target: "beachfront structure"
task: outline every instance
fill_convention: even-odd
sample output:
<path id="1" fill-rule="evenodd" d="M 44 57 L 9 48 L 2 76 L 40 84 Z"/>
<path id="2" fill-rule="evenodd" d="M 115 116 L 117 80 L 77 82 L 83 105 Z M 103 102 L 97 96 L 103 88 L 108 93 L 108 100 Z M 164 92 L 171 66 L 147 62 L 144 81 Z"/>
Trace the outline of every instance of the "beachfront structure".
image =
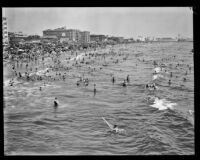
<path id="1" fill-rule="evenodd" d="M 170 37 L 165 37 L 161 38 L 156 38 L 156 41 L 163 42 L 172 42 L 177 41 L 177 40 Z"/>
<path id="2" fill-rule="evenodd" d="M 178 33 L 178 37 L 176 38 L 178 42 L 184 42 L 182 41 L 192 42 L 193 40 L 193 38 L 186 37 L 179 34 Z"/>
<path id="3" fill-rule="evenodd" d="M 124 40 L 124 38 L 122 37 L 116 37 L 117 41 L 117 42 L 122 43 Z"/>
<path id="4" fill-rule="evenodd" d="M 65 31 L 66 35 L 66 38 L 69 38 L 70 41 L 79 42 L 81 41 L 81 33 L 80 32 L 82 31 L 75 29 L 69 29 Z"/>
<path id="5" fill-rule="evenodd" d="M 92 34 L 91 36 L 90 34 L 90 41 L 95 42 L 100 42 L 105 41 L 107 37 L 104 35 L 96 35 Z"/>
<path id="6" fill-rule="evenodd" d="M 82 31 L 84 32 L 80 32 L 81 38 L 81 43 L 89 43 L 90 41 L 90 32 L 86 31 Z"/>
<path id="7" fill-rule="evenodd" d="M 144 42 L 145 42 L 145 37 L 143 36 L 138 36 L 137 41 Z"/>
<path id="8" fill-rule="evenodd" d="M 66 37 L 66 28 L 64 27 L 60 28 L 58 28 L 53 30 L 49 29 L 43 31 L 43 37 L 55 37 L 59 38 L 62 37 Z"/>
<path id="9" fill-rule="evenodd" d="M 69 40 L 69 38 L 63 37 L 61 37 L 60 40 L 61 43 L 66 42 L 70 41 Z"/>
<path id="10" fill-rule="evenodd" d="M 193 42 L 193 38 L 181 38 L 176 40 L 179 42 Z"/>
<path id="11" fill-rule="evenodd" d="M 21 32 L 9 32 L 8 34 L 10 42 L 21 42 L 26 40 L 27 38 L 29 36 Z"/>
<path id="12" fill-rule="evenodd" d="M 129 39 L 124 39 L 123 42 L 126 43 L 131 43 L 136 41 L 132 38 L 127 38 Z"/>
<path id="13" fill-rule="evenodd" d="M 3 43 L 4 47 L 6 44 L 7 46 L 9 42 L 8 35 L 8 30 L 7 19 L 8 18 L 4 17 L 2 19 L 2 31 Z"/>
<path id="14" fill-rule="evenodd" d="M 113 37 L 108 37 L 108 40 L 114 41 L 118 43 L 122 43 L 124 40 L 124 38 L 122 37 L 115 37 L 111 36 Z"/>
<path id="15" fill-rule="evenodd" d="M 66 29 L 66 27 L 61 27 L 63 28 L 52 29 L 54 30 L 48 29 L 43 31 L 43 37 L 55 36 L 59 39 L 61 39 L 61 41 L 70 41 L 82 43 L 86 43 L 90 42 L 90 37 L 89 39 L 90 32 L 86 31 L 82 32 L 80 30 L 74 29 Z"/>

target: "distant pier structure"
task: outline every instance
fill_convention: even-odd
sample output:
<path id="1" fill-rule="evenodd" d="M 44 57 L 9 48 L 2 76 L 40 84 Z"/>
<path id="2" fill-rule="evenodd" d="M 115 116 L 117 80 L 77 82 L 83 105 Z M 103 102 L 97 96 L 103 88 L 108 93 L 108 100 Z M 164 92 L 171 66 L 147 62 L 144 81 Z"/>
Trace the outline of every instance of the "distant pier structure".
<path id="1" fill-rule="evenodd" d="M 180 42 L 193 42 L 193 38 L 191 38 L 185 37 L 179 34 L 178 33 L 177 41 Z"/>

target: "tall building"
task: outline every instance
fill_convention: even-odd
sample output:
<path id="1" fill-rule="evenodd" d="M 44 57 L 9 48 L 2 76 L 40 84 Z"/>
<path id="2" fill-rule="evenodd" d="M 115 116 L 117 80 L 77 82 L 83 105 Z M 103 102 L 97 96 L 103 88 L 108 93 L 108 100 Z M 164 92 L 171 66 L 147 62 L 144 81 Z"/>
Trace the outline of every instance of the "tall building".
<path id="1" fill-rule="evenodd" d="M 60 28 L 58 28 L 53 30 L 47 29 L 49 30 L 44 30 L 43 33 L 43 37 L 50 37 L 55 36 L 59 39 L 68 39 L 70 41 L 83 43 L 87 43 L 90 42 L 90 32 L 86 31 L 82 32 L 80 30 L 74 29 L 67 29 L 64 27 Z"/>
<path id="2" fill-rule="evenodd" d="M 43 37 L 46 38 L 51 37 L 55 37 L 56 35 L 57 38 L 66 37 L 66 31 L 67 31 L 65 27 L 61 27 L 63 28 L 58 28 L 53 30 L 49 29 L 43 31 Z"/>
<path id="3" fill-rule="evenodd" d="M 9 41 L 8 36 L 8 30 L 7 23 L 7 19 L 8 18 L 4 17 L 2 19 L 2 31 L 3 43 L 4 47 L 6 44 L 7 46 Z"/>
<path id="4" fill-rule="evenodd" d="M 79 42 L 81 37 L 80 32 L 80 30 L 73 29 L 70 29 L 66 30 L 66 37 L 68 37 L 70 41 Z"/>
<path id="5" fill-rule="evenodd" d="M 84 32 L 80 32 L 81 36 L 81 43 L 89 43 L 90 41 L 90 32 L 86 31 L 82 31 Z"/>

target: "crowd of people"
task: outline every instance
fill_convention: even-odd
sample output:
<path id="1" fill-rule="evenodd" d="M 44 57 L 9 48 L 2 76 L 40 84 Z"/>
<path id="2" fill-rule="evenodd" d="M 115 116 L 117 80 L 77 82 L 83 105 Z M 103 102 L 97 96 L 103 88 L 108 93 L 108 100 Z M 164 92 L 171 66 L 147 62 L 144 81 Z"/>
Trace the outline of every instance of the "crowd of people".
<path id="1" fill-rule="evenodd" d="M 174 87 L 181 87 L 185 86 L 182 84 L 185 83 L 187 80 L 187 76 L 192 73 L 192 66 L 188 64 L 184 63 L 184 60 L 180 60 L 180 62 L 177 58 L 176 55 L 170 57 L 161 59 L 156 61 L 154 60 L 152 65 L 154 66 L 153 72 L 152 75 L 153 76 L 149 83 L 147 84 L 146 84 L 145 88 L 150 91 L 151 94 L 153 90 L 153 96 L 150 96 L 146 99 L 149 101 L 153 101 L 158 104 L 159 102 L 159 105 L 152 105 L 154 106 L 160 110 L 169 108 L 172 109 L 173 109 L 173 105 L 176 105 L 176 103 L 171 103 L 163 98 L 162 100 L 161 97 L 157 97 L 155 93 L 159 89 L 158 85 L 163 86 L 159 84 L 159 82 L 168 80 L 166 86 L 167 87 L 172 87 L 172 84 L 174 84 Z M 181 77 L 182 75 L 183 77 L 182 82 L 181 84 L 177 84 L 177 78 Z M 191 115 L 195 112 L 191 110 L 188 110 L 189 114 L 191 114 Z M 172 77 L 174 80 L 174 82 L 172 82 Z M 144 58 L 143 61 L 144 62 L 145 62 Z M 173 71 L 176 70 L 175 72 Z"/>
<path id="2" fill-rule="evenodd" d="M 12 76 L 11 80 L 9 82 L 10 87 L 15 85 L 15 80 L 20 81 L 27 81 L 32 82 L 39 81 L 44 82 L 44 87 L 47 82 L 60 81 L 65 81 L 71 76 L 78 79 L 74 84 L 78 87 L 83 86 L 87 87 L 92 81 L 85 75 L 94 73 L 102 70 L 109 65 L 107 59 L 109 59 L 109 62 L 116 65 L 127 60 L 129 56 L 129 54 L 121 52 L 115 52 L 112 46 L 107 50 L 105 52 L 105 46 L 98 47 L 80 48 L 70 48 L 59 44 L 49 43 L 43 44 L 39 43 L 37 44 L 16 44 L 12 45 L 9 49 L 9 64 L 11 64 Z M 153 77 L 149 84 L 145 85 L 146 90 L 153 92 L 159 89 L 158 85 L 157 80 L 167 75 L 169 79 L 167 83 L 169 87 L 174 83 L 170 80 L 174 77 L 177 78 L 177 75 L 169 69 L 180 69 L 186 64 L 187 69 L 184 74 L 183 82 L 186 82 L 187 80 L 186 76 L 192 72 L 192 66 L 184 63 L 184 59 L 180 62 L 179 62 L 174 66 L 171 64 L 168 65 L 164 62 L 174 61 L 175 63 L 176 55 L 168 58 L 162 58 L 160 62 L 153 60 L 152 65 L 154 66 L 153 73 Z M 117 84 L 123 87 L 127 87 L 130 82 L 130 75 L 127 74 L 123 81 Z M 81 76 L 80 74 L 74 75 L 70 75 L 67 73 L 71 70 L 77 69 L 78 72 L 82 68 L 86 68 L 85 72 Z M 118 77 L 111 73 L 111 81 L 113 85 L 116 83 Z M 59 104 L 57 96 L 54 100 L 54 108 L 58 108 Z M 94 85 L 93 92 L 95 96 L 98 91 L 96 87 L 96 83 L 91 84 Z M 143 60 L 138 59 L 139 62 L 143 63 L 147 62 L 143 57 Z M 41 92 L 43 86 L 40 86 L 39 89 Z"/>

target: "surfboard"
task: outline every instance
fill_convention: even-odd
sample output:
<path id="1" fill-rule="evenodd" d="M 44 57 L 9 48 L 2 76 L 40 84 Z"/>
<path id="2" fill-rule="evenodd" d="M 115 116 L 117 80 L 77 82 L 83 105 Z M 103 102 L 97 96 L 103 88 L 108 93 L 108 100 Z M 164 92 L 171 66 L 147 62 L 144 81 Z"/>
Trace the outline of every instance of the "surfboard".
<path id="1" fill-rule="evenodd" d="M 103 117 L 101 118 L 105 121 L 103 122 L 106 122 L 107 126 L 108 125 L 111 130 L 113 130 L 113 125 L 106 121 L 107 120 Z"/>

